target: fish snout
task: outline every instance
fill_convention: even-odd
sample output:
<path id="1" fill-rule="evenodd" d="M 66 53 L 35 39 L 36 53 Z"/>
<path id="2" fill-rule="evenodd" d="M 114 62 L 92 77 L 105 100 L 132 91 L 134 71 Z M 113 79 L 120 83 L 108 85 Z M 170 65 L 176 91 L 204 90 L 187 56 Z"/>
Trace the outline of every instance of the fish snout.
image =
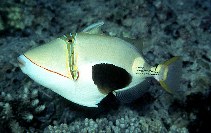
<path id="1" fill-rule="evenodd" d="M 25 66 L 26 64 L 27 63 L 23 60 L 22 55 L 17 58 L 18 64 L 20 68 Z"/>

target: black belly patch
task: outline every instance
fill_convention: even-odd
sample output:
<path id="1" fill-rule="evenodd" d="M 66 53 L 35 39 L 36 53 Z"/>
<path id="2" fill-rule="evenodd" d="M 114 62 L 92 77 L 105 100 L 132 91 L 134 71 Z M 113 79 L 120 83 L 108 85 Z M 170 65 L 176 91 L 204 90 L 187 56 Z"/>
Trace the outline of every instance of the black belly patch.
<path id="1" fill-rule="evenodd" d="M 116 65 L 103 63 L 101 64 L 97 64 L 92 67 L 92 78 L 94 82 L 98 87 L 101 92 L 109 94 L 108 93 L 114 90 L 120 89 L 125 87 L 130 84 L 130 83 L 132 79 L 131 75 L 124 69 L 120 67 L 114 66 Z"/>

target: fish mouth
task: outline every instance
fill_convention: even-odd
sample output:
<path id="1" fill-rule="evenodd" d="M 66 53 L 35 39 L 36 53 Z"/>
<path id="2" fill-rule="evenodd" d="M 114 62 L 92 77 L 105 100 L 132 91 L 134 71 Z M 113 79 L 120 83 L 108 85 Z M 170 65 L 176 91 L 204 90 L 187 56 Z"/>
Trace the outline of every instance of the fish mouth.
<path id="1" fill-rule="evenodd" d="M 23 59 L 19 56 L 17 59 L 19 67 L 24 67 L 26 63 Z"/>

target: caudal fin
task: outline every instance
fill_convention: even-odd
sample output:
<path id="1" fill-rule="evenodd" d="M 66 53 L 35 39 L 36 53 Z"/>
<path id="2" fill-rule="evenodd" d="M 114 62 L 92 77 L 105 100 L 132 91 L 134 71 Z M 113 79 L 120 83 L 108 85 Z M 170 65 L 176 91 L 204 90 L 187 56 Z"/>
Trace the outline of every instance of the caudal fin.
<path id="1" fill-rule="evenodd" d="M 162 64 L 158 65 L 157 69 L 159 73 L 156 78 L 159 82 L 163 88 L 165 90 L 170 93 L 172 93 L 178 91 L 180 83 L 181 76 L 182 72 L 182 64 L 181 57 L 177 57 L 179 56 L 175 57 L 174 57 L 169 60 L 168 60 Z"/>

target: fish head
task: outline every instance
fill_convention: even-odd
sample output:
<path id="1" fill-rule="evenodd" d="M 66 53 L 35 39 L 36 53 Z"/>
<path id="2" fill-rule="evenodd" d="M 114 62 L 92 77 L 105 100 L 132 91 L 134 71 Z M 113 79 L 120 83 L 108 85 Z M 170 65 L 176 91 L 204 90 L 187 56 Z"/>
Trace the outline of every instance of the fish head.
<path id="1" fill-rule="evenodd" d="M 18 63 L 22 71 L 34 80 L 36 81 L 37 79 L 41 78 L 40 76 L 42 75 L 41 72 L 44 73 L 52 74 L 70 79 L 71 80 L 77 80 L 78 76 L 78 73 L 76 63 L 76 56 L 74 48 L 74 38 L 71 38 L 71 36 L 67 36 L 59 38 L 58 38 L 50 42 L 37 47 L 26 52 L 18 57 Z M 42 68 L 42 71 L 38 71 L 41 70 Z"/>

